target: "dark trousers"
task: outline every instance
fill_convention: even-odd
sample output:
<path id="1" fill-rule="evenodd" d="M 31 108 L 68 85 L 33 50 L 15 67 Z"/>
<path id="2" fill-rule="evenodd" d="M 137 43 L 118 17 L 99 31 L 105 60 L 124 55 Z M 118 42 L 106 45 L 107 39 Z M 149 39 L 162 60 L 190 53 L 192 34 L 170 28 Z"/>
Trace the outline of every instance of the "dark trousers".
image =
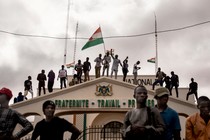
<path id="1" fill-rule="evenodd" d="M 154 90 L 156 84 L 159 83 L 161 87 L 162 85 L 163 87 L 163 80 L 157 79 L 156 79 L 154 83 L 153 84 L 152 90 L 153 89 Z"/>
<path id="2" fill-rule="evenodd" d="M 39 92 L 39 96 L 41 96 L 41 87 L 43 88 L 44 95 L 45 93 L 46 95 L 45 86 L 39 86 L 38 88 Z"/>
<path id="3" fill-rule="evenodd" d="M 194 94 L 196 98 L 196 100 L 198 100 L 197 91 L 190 91 L 187 93 L 186 100 L 188 100 L 189 96 L 189 95 Z"/>
<path id="4" fill-rule="evenodd" d="M 82 71 L 78 71 L 80 72 L 77 72 L 77 76 L 79 84 L 80 83 L 82 83 L 82 78 L 81 80 L 82 75 Z"/>
<path id="5" fill-rule="evenodd" d="M 64 85 L 65 89 L 66 87 L 66 77 L 62 77 L 64 78 L 60 78 L 60 89 L 62 89 L 64 83 Z"/>
<path id="6" fill-rule="evenodd" d="M 127 76 L 128 70 L 123 68 L 122 70 L 123 72 L 123 80 L 124 82 Z"/>
<path id="7" fill-rule="evenodd" d="M 170 90 L 170 95 L 172 95 L 172 91 L 173 87 L 175 87 L 176 95 L 177 99 L 179 96 L 178 89 L 178 85 L 175 84 L 174 86 L 172 83 Z"/>
<path id="8" fill-rule="evenodd" d="M 48 90 L 49 92 L 53 92 L 53 88 L 54 82 L 52 82 L 48 81 Z"/>

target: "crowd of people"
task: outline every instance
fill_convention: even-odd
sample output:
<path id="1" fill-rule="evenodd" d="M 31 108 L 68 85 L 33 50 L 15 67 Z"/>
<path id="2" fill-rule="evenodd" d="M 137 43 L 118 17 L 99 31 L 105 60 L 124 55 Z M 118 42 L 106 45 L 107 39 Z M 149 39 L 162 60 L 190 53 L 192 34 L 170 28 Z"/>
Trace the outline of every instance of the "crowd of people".
<path id="1" fill-rule="evenodd" d="M 54 114 L 56 106 L 54 102 L 50 100 L 45 101 L 42 106 L 42 110 L 45 116 L 44 120 L 39 121 L 33 129 L 33 125 L 22 115 L 18 112 L 10 108 L 9 107 L 9 102 L 13 95 L 11 90 L 7 88 L 4 88 L 0 89 L 0 140 L 18 140 L 26 135 L 33 130 L 31 140 L 37 140 L 38 136 L 40 140 L 63 140 L 64 133 L 67 131 L 72 133 L 70 140 L 76 140 L 82 132 L 71 123 L 64 119 L 54 116 Z M 15 128 L 17 124 L 21 125 L 22 127 L 19 131 L 14 133 Z"/>
<path id="2" fill-rule="evenodd" d="M 167 104 L 169 99 L 170 91 L 164 87 L 156 88 L 154 97 L 157 101 L 156 107 L 150 107 L 146 105 L 147 100 L 148 96 L 148 91 L 144 86 L 140 85 L 134 89 L 134 94 L 133 96 L 136 100 L 136 107 L 128 111 L 125 116 L 122 131 L 122 136 L 124 140 L 181 140 L 180 132 L 182 128 L 181 127 L 179 118 L 178 113 Z M 45 118 L 37 123 L 33 129 L 33 126 L 26 118 L 16 111 L 10 108 L 9 107 L 9 102 L 13 95 L 11 90 L 7 88 L 2 88 L 0 91 L 0 140 L 17 140 L 26 135 L 33 130 L 32 136 L 30 140 L 36 140 L 39 136 L 41 140 L 63 140 L 64 133 L 68 131 L 72 133 L 70 140 L 76 140 L 82 132 L 72 124 L 64 119 L 54 116 L 56 106 L 54 102 L 50 100 L 45 101 L 42 106 L 42 110 L 45 116 Z M 198 98 L 198 104 L 197 106 L 200 112 L 191 115 L 186 119 L 185 128 L 185 140 L 206 140 L 210 139 L 210 100 L 207 96 L 202 96 Z M 20 131 L 15 133 L 13 132 L 17 124 L 20 124 L 22 127 Z"/>
<path id="3" fill-rule="evenodd" d="M 99 56 L 94 59 L 95 65 L 95 78 L 98 78 L 105 75 L 106 72 L 106 76 L 109 77 L 109 73 L 110 65 L 111 61 L 113 60 L 110 77 L 112 78 L 114 74 L 114 78 L 117 79 L 118 76 L 119 66 L 120 65 L 122 69 L 123 77 L 123 81 L 125 81 L 127 76 L 128 71 L 129 73 L 128 66 L 129 68 L 128 61 L 128 55 L 123 62 L 122 64 L 120 59 L 119 59 L 117 54 L 115 55 L 113 54 L 113 50 L 109 51 L 107 51 L 103 58 L 101 53 Z M 78 73 L 76 73 L 75 77 L 77 77 L 77 82 L 80 83 L 82 82 L 81 77 L 84 72 L 84 82 L 90 80 L 89 73 L 91 69 L 91 64 L 89 61 L 89 57 L 87 57 L 85 62 L 82 65 L 81 60 L 78 60 L 77 64 L 75 65 L 74 70 Z M 133 73 L 135 81 L 135 84 L 137 84 L 138 69 L 139 71 L 140 67 L 137 66 L 141 63 L 138 60 L 136 64 L 135 62 L 133 69 Z"/>
<path id="4" fill-rule="evenodd" d="M 43 94 L 46 94 L 45 82 L 48 78 L 47 87 L 49 93 L 53 92 L 54 81 L 55 79 L 55 74 L 53 70 L 50 70 L 46 77 L 45 70 L 41 70 L 41 74 L 40 72 L 37 76 L 38 86 L 38 95 L 41 96 L 41 90 L 43 90 Z M 29 91 L 31 94 L 32 99 L 34 97 L 32 85 L 32 77 L 30 76 L 28 76 L 28 79 L 24 81 L 24 94 L 23 96 L 22 92 L 19 92 L 18 96 L 14 98 L 14 103 L 23 101 L 28 99 L 27 96 Z M 66 88 L 67 86 L 66 82 L 68 77 L 67 76 L 67 70 L 63 68 L 66 66 L 62 65 L 60 71 L 59 69 L 57 80 L 61 79 L 60 80 L 60 89 L 64 88 L 62 87 Z"/>
<path id="5" fill-rule="evenodd" d="M 162 71 L 161 72 L 161 68 L 159 67 L 157 72 L 156 74 L 156 78 L 157 78 L 153 84 L 152 87 L 153 91 L 155 89 L 155 85 L 159 84 L 162 88 L 163 87 L 163 83 L 165 83 L 165 87 L 169 90 L 171 97 L 172 95 L 172 90 L 174 86 L 175 90 L 177 99 L 179 96 L 178 88 L 179 86 L 179 77 L 178 75 L 173 72 L 175 71 L 171 71 L 171 77 L 167 75 Z M 189 92 L 187 93 L 186 100 L 188 100 L 189 96 L 193 94 L 195 95 L 196 100 L 198 100 L 197 89 L 198 91 L 198 86 L 197 82 L 194 81 L 194 78 L 191 78 L 191 83 L 189 85 Z"/>
<path id="6" fill-rule="evenodd" d="M 146 106 L 146 102 L 148 97 L 147 93 L 147 89 L 143 86 L 137 86 L 134 90 L 134 97 L 136 100 L 136 107 L 127 112 L 125 116 L 123 128 L 123 139 L 126 140 L 181 140 L 180 132 L 182 128 L 181 127 L 179 118 L 178 114 L 175 110 L 168 106 L 167 102 L 169 101 L 170 92 L 167 88 L 161 87 L 156 89 L 154 97 L 157 101 L 156 107 L 150 107 Z M 202 96 L 198 98 L 198 104 L 197 106 L 200 112 L 189 116 L 186 120 L 185 127 L 185 140 L 206 140 L 210 139 L 210 100 L 207 96 Z"/>
<path id="7" fill-rule="evenodd" d="M 123 77 L 123 81 L 126 81 L 127 74 L 129 71 L 128 58 L 129 60 L 128 56 L 124 59 L 122 64 L 117 54 L 115 55 L 113 54 L 113 50 L 109 51 L 107 51 L 103 58 L 101 53 L 99 56 L 94 59 L 95 65 L 95 78 L 98 78 L 105 75 L 109 78 L 109 74 L 110 64 L 112 62 L 111 72 L 110 77 L 112 78 L 114 73 L 114 78 L 117 79 L 118 75 L 119 68 L 119 64 L 122 68 Z M 175 88 L 176 95 L 177 99 L 179 97 L 179 93 L 178 89 L 179 85 L 179 76 L 172 71 L 171 72 L 171 76 L 167 75 L 162 71 L 160 67 L 159 67 L 157 72 L 156 74 L 156 78 L 152 86 L 153 91 L 158 83 L 159 86 L 163 87 L 163 84 L 169 90 L 170 94 L 171 96 L 172 94 L 172 89 Z M 91 62 L 89 61 L 89 57 L 87 57 L 85 62 L 82 63 L 80 59 L 79 61 L 75 64 L 74 69 L 76 73 L 74 74 L 72 79 L 68 84 L 70 86 L 80 83 L 82 83 L 83 81 L 82 75 L 84 74 L 84 82 L 85 82 L 90 80 L 90 76 L 89 74 L 92 67 L 91 66 Z M 41 90 L 43 90 L 43 94 L 46 94 L 45 86 L 45 82 L 48 78 L 47 88 L 49 93 L 53 92 L 53 88 L 54 84 L 55 74 L 53 70 L 50 70 L 47 76 L 46 77 L 45 70 L 41 70 L 41 74 L 40 72 L 37 77 L 38 83 L 38 93 L 39 97 L 41 94 Z M 67 87 L 67 79 L 68 81 L 67 71 L 64 65 L 62 65 L 60 71 L 59 69 L 57 80 L 61 79 L 60 80 L 60 89 L 65 88 Z M 30 91 L 32 99 L 34 97 L 32 85 L 32 77 L 28 75 L 28 79 L 24 81 L 24 96 L 23 100 L 27 100 L 28 91 L 29 93 Z M 186 100 L 188 100 L 189 96 L 193 94 L 195 95 L 196 99 L 198 99 L 197 94 L 198 85 L 194 80 L 194 78 L 191 79 L 192 83 L 191 82 L 189 86 L 189 92 L 187 93 Z M 140 61 L 138 60 L 133 66 L 132 75 L 133 73 L 133 83 L 138 86 L 138 71 L 142 68 L 138 65 L 140 65 Z M 102 68 L 102 73 L 101 71 Z"/>
<path id="8" fill-rule="evenodd" d="M 180 134 L 181 128 L 178 113 L 167 105 L 169 98 L 172 94 L 173 87 L 175 87 L 176 97 L 179 97 L 178 89 L 179 85 L 179 79 L 178 75 L 171 71 L 171 76 L 166 75 L 159 67 L 156 75 L 156 79 L 152 85 L 152 89 L 156 92 L 154 97 L 157 101 L 157 105 L 153 108 L 146 106 L 147 94 L 147 89 L 141 85 L 137 86 L 134 90 L 134 97 L 136 100 L 137 107 L 127 112 L 125 116 L 124 125 L 122 135 L 124 140 L 135 140 L 139 139 L 146 140 L 152 140 L 156 139 L 165 140 L 181 140 Z M 9 108 L 8 104 L 10 99 L 12 98 L 12 92 L 6 88 L 2 88 L 0 91 L 0 139 L 4 138 L 4 140 L 15 140 L 20 138 L 32 131 L 33 127 L 30 122 L 19 113 Z M 81 133 L 74 125 L 63 119 L 54 116 L 55 108 L 54 102 L 49 100 L 44 103 L 42 109 L 45 116 L 45 119 L 37 123 L 32 134 L 32 140 L 36 140 L 40 135 L 40 140 L 52 139 L 61 140 L 65 131 L 72 132 L 71 140 L 76 140 Z M 187 94 L 186 99 L 187 101 L 191 94 L 194 94 L 197 100 L 198 105 L 198 109 L 200 109 L 200 113 L 197 113 L 187 118 L 186 123 L 186 140 L 210 139 L 210 134 L 207 133 L 210 129 L 210 100 L 204 96 L 198 97 L 197 93 L 198 85 L 192 77 L 189 86 L 189 91 Z M 95 64 L 95 78 L 101 77 L 101 69 L 103 65 L 102 77 L 103 75 L 109 76 L 109 70 L 111 61 L 113 60 L 110 77 L 112 78 L 114 73 L 114 78 L 117 79 L 119 67 L 119 64 L 122 68 L 123 76 L 123 81 L 126 81 L 127 72 L 129 72 L 128 57 L 126 57 L 122 64 L 117 54 L 114 57 L 112 51 L 107 53 L 103 58 L 101 54 L 94 60 Z M 90 79 L 89 73 L 92 68 L 88 56 L 83 64 L 80 59 L 73 69 L 77 71 L 69 85 L 72 85 L 82 83 L 82 75 L 84 72 L 84 81 L 89 81 Z M 41 89 L 43 90 L 43 94 L 46 94 L 45 87 L 45 81 L 48 79 L 47 87 L 49 92 L 53 92 L 53 87 L 55 78 L 55 74 L 53 70 L 50 70 L 46 77 L 45 70 L 43 70 L 37 75 L 38 85 L 38 95 L 41 96 Z M 19 102 L 27 99 L 28 92 L 30 92 L 33 99 L 34 96 L 32 85 L 32 77 L 28 76 L 24 83 L 24 96 L 21 91 L 14 100 L 14 102 Z M 60 80 L 60 89 L 67 87 L 67 71 L 63 64 L 59 70 L 57 80 Z M 133 67 L 134 84 L 138 85 L 138 70 L 140 70 L 140 61 L 137 61 Z M 18 122 L 23 128 L 20 132 L 13 134 L 14 127 Z M 158 83 L 160 87 L 159 86 L 156 90 L 155 87 Z M 162 86 L 165 82 L 165 87 Z M 9 119 L 14 118 L 16 119 Z"/>

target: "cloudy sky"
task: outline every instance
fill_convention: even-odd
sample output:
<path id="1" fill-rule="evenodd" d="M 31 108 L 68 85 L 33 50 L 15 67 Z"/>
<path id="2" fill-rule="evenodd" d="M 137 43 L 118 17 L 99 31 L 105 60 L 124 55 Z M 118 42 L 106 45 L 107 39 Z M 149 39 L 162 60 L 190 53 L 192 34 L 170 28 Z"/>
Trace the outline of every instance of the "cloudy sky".
<path id="1" fill-rule="evenodd" d="M 5 31 L 13 33 L 31 35 L 49 36 L 53 37 L 64 38 L 66 33 L 66 24 L 68 0 L 5 0 L 0 0 L 0 57 L 0 87 L 6 87 L 11 88 L 15 95 L 24 89 L 23 84 L 24 80 L 26 80 L 28 75 L 31 75 L 34 89 L 38 88 L 36 78 L 41 69 L 45 69 L 47 74 L 52 68 L 57 73 L 63 63 L 65 40 L 59 39 L 21 36 L 13 35 L 3 32 Z M 78 34 L 78 38 L 89 38 L 96 29 L 101 26 L 104 37 L 137 35 L 154 32 L 154 12 L 156 13 L 157 19 L 158 31 L 161 31 L 180 28 L 208 21 L 210 21 L 210 17 L 209 0 L 203 0 L 201 1 L 195 0 L 130 0 L 71 0 L 68 35 L 73 38 L 75 34 L 76 23 L 79 22 Z M 210 71 L 210 43 L 209 39 L 210 33 L 210 23 L 208 23 L 178 31 L 158 33 L 158 51 L 159 65 L 165 73 L 169 74 L 172 70 L 180 76 L 180 87 L 187 87 L 192 76 L 199 85 L 199 95 L 207 95 L 210 90 L 209 82 L 210 78 L 209 69 Z M 138 72 L 143 75 L 151 74 L 155 74 L 155 65 L 146 61 L 155 56 L 155 39 L 154 34 L 132 37 L 104 38 L 106 49 L 113 49 L 122 61 L 126 56 L 129 56 L 130 74 L 131 74 L 133 64 L 140 59 L 142 69 Z M 81 49 L 88 39 L 77 39 L 76 60 L 81 59 L 83 62 L 88 55 L 92 63 L 99 53 L 104 53 L 103 45 L 99 45 L 83 51 Z M 68 64 L 73 61 L 74 39 L 68 40 L 67 59 Z M 72 74 L 72 69 L 67 71 Z M 94 68 L 90 73 L 94 74 Z M 57 81 L 55 87 L 59 87 Z"/>

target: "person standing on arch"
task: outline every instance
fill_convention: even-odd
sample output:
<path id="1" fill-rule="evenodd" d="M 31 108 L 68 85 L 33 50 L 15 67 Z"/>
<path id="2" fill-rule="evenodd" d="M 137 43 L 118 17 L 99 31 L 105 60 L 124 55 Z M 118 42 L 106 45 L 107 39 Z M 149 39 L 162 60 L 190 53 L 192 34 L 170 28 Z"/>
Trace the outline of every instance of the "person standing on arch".
<path id="1" fill-rule="evenodd" d="M 137 66 L 140 64 L 140 61 L 137 61 L 134 65 L 133 70 L 134 80 L 134 84 L 137 85 L 138 83 L 137 78 L 138 74 L 138 70 L 142 68 Z"/>
<path id="2" fill-rule="evenodd" d="M 155 88 L 155 84 L 156 86 L 158 82 L 162 88 L 163 84 L 163 80 L 166 75 L 163 71 L 162 72 L 160 67 L 159 66 L 157 73 L 156 74 L 156 78 L 157 78 L 153 84 L 152 90 L 156 89 Z"/>
<path id="3" fill-rule="evenodd" d="M 27 80 L 25 80 L 24 85 L 25 89 L 24 90 L 24 98 L 25 96 L 24 100 L 28 98 L 26 97 L 28 94 L 28 92 L 30 92 L 33 99 L 33 94 L 32 83 L 31 78 L 32 80 L 31 75 L 30 77 L 29 75 Z"/>
<path id="4" fill-rule="evenodd" d="M 113 59 L 113 63 L 111 73 L 111 79 L 113 75 L 113 71 L 115 74 L 115 79 L 117 79 L 118 68 L 119 64 L 120 64 L 122 68 L 122 63 L 121 62 L 118 58 L 118 54 L 117 56 L 116 54 L 114 58 L 113 54 L 111 49 L 111 56 Z"/>
<path id="5" fill-rule="evenodd" d="M 109 56 L 109 51 L 107 51 L 107 52 L 103 59 L 103 70 L 102 75 L 103 77 L 106 69 L 107 74 L 106 74 L 108 78 L 109 74 L 109 70 L 111 59 L 110 54 Z"/>
<path id="6" fill-rule="evenodd" d="M 67 73 L 67 71 L 68 70 L 64 69 L 64 65 L 62 65 L 60 70 L 59 71 L 57 81 L 60 77 L 60 89 L 64 88 L 63 87 L 63 84 L 65 89 L 66 87 Z"/>
<path id="7" fill-rule="evenodd" d="M 194 94 L 196 98 L 196 100 L 198 100 L 197 89 L 198 91 L 198 86 L 197 82 L 194 81 L 194 78 L 191 78 L 191 83 L 189 85 L 189 92 L 187 93 L 186 100 L 188 100 L 189 96 L 189 95 Z"/>
<path id="8" fill-rule="evenodd" d="M 125 60 L 124 59 L 122 68 L 123 76 L 123 81 L 125 82 L 127 75 L 128 71 L 129 73 L 128 66 L 129 66 L 128 63 L 128 55 Z"/>
<path id="9" fill-rule="evenodd" d="M 175 74 L 174 71 L 171 71 L 171 82 L 170 95 L 172 95 L 172 91 L 173 87 L 175 87 L 176 95 L 177 99 L 179 96 L 178 90 L 179 84 L 179 79 L 178 75 Z"/>
<path id="10" fill-rule="evenodd" d="M 55 76 L 55 72 L 54 74 L 53 70 L 50 70 L 48 74 L 48 91 L 49 93 L 53 92 L 53 88 Z"/>
<path id="11" fill-rule="evenodd" d="M 89 61 L 89 57 L 87 57 L 85 62 L 83 64 L 84 78 L 84 80 L 85 82 L 90 80 L 89 71 L 90 73 L 91 67 L 91 63 Z"/>
<path id="12" fill-rule="evenodd" d="M 77 76 L 79 84 L 80 83 L 82 83 L 82 79 L 81 78 L 82 76 L 83 66 L 80 59 L 79 61 L 78 59 L 78 63 L 75 65 L 75 69 L 77 72 Z"/>
<path id="13" fill-rule="evenodd" d="M 39 96 L 41 96 L 41 88 L 43 88 L 43 91 L 45 95 L 46 93 L 45 86 L 45 82 L 47 78 L 46 79 L 45 70 L 41 70 L 41 73 L 38 74 L 37 79 L 39 81 L 38 86 L 39 93 L 38 91 Z"/>
<path id="14" fill-rule="evenodd" d="M 99 54 L 99 57 L 98 57 L 93 61 L 96 62 L 95 69 L 95 77 L 98 78 L 100 77 L 101 67 L 101 63 L 102 65 L 103 59 L 101 58 L 102 56 L 102 54 Z"/>
<path id="15" fill-rule="evenodd" d="M 171 85 L 171 81 L 170 77 L 166 75 L 163 81 L 164 83 L 165 81 L 165 86 L 170 92 Z"/>

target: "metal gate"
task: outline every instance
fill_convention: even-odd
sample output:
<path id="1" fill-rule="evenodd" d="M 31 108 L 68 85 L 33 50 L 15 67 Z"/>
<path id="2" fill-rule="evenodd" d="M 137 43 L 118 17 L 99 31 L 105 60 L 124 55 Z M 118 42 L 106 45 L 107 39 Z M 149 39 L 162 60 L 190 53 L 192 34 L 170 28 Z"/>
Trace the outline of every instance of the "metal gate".
<path id="1" fill-rule="evenodd" d="M 109 123 L 103 126 L 92 126 L 88 128 L 85 129 L 77 140 L 122 140 L 122 134 L 121 132 L 122 128 L 122 124 L 118 122 L 112 122 L 110 123 Z"/>

